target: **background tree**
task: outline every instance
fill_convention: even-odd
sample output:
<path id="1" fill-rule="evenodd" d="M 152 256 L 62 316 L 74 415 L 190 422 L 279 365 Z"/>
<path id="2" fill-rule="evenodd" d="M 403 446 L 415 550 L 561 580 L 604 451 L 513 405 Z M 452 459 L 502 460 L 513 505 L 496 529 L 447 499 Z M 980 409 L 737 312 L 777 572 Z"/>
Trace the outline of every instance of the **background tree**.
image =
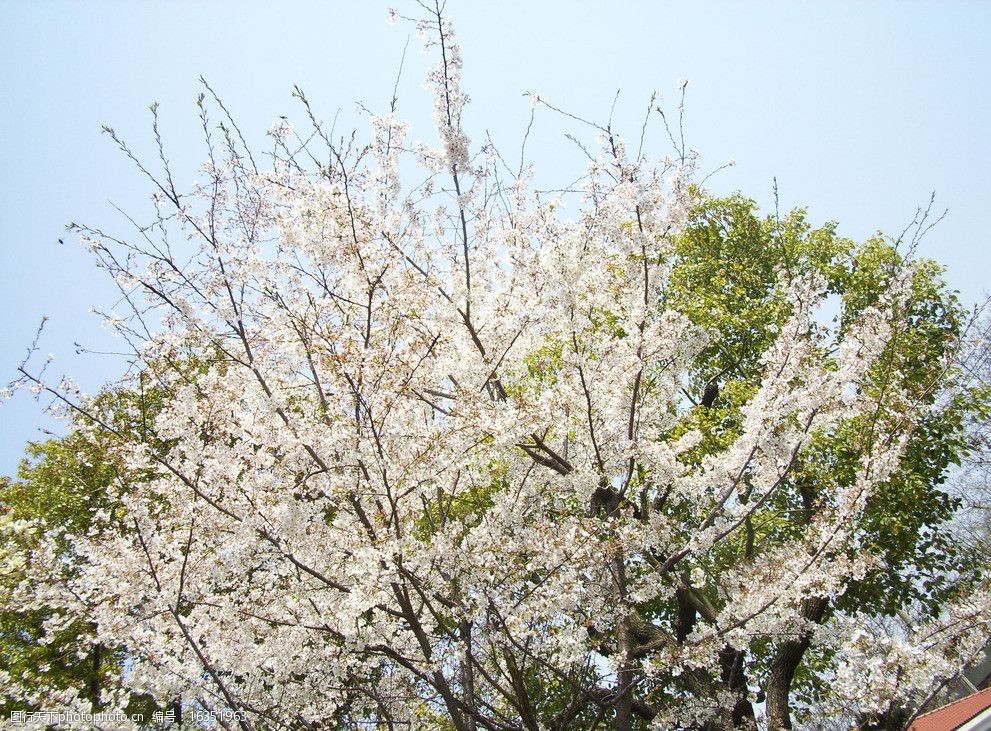
<path id="1" fill-rule="evenodd" d="M 87 409 L 114 430 L 93 429 L 94 422 L 79 415 L 73 419 L 75 427 L 68 435 L 29 445 L 16 479 L 0 483 L 0 503 L 2 507 L 3 567 L 0 579 L 0 659 L 3 713 L 9 717 L 13 710 L 40 711 L 58 708 L 95 712 L 105 708 L 104 697 L 117 697 L 127 715 L 144 716 L 147 728 L 154 728 L 153 713 L 164 709 L 147 695 L 124 685 L 127 647 L 120 644 L 107 645 L 97 640 L 89 606 L 68 607 L 61 601 L 50 602 L 53 592 L 60 593 L 84 570 L 84 560 L 73 549 L 71 535 L 98 538 L 121 510 L 117 496 L 131 490 L 141 476 L 124 473 L 109 447 L 126 433 L 129 439 L 157 445 L 147 427 L 162 398 L 143 384 L 139 390 L 106 389 L 88 403 Z"/>
<path id="2" fill-rule="evenodd" d="M 871 612 L 890 617 L 907 608 L 924 616 L 937 616 L 972 558 L 951 532 L 949 523 L 959 505 L 943 484 L 951 467 L 969 454 L 973 439 L 965 431 L 966 420 L 985 418 L 986 392 L 977 384 L 969 389 L 959 376 L 948 377 L 948 362 L 955 356 L 968 315 L 942 283 L 940 268 L 932 261 L 917 261 L 903 311 L 904 323 L 867 378 L 875 393 L 894 388 L 902 392 L 899 411 L 928 407 L 931 412 L 915 423 L 899 469 L 870 497 L 858 527 L 862 544 L 877 554 L 879 560 L 864 578 L 851 582 L 834 603 L 811 602 L 805 611 L 818 624 L 836 610 Z M 729 199 L 705 201 L 678 242 L 679 260 L 673 271 L 672 306 L 721 334 L 697 362 L 693 389 L 702 396 L 699 406 L 681 428 L 700 427 L 711 443 L 699 445 L 700 454 L 716 450 L 736 434 L 730 430 L 739 423 L 739 409 L 758 387 L 758 356 L 769 346 L 786 314 L 772 297 L 777 271 L 822 272 L 841 315 L 834 317 L 836 329 L 842 333 L 866 306 L 881 297 L 892 273 L 905 265 L 904 252 L 915 248 L 912 240 L 889 242 L 879 236 L 858 245 L 836 236 L 834 223 L 812 230 L 800 209 L 780 220 L 775 216 L 759 219 L 753 202 L 738 196 Z M 741 551 L 750 557 L 764 545 L 793 540 L 817 511 L 829 506 L 821 497 L 855 473 L 864 434 L 870 434 L 876 414 L 867 414 L 829 435 L 819 434 L 799 460 L 775 498 L 746 525 Z M 817 701 L 824 689 L 812 668 L 822 671 L 824 658 L 802 663 L 809 643 L 801 639 L 782 643 L 776 654 L 767 658 L 768 714 L 784 725 L 789 712 L 789 696 L 801 697 L 813 713 L 822 713 Z M 914 235 L 927 227 L 928 212 L 920 212 Z M 958 384 L 951 396 L 939 388 L 955 378 Z M 718 382 L 720 395 L 705 403 Z"/>
<path id="3" fill-rule="evenodd" d="M 971 448 L 960 470 L 955 476 L 953 485 L 955 497 L 961 501 L 962 509 L 957 517 L 957 528 L 961 538 L 975 555 L 986 557 L 991 555 L 991 431 L 984 413 L 967 423 Z M 985 311 L 972 329 L 970 346 L 964 353 L 960 368 L 971 378 L 975 388 L 991 390 L 991 324 Z"/>
<path id="4" fill-rule="evenodd" d="M 91 463 L 95 450 L 88 441 L 79 437 L 29 446 L 29 455 L 35 462 L 23 462 L 17 481 L 4 481 L 0 495 L 4 508 L 4 533 L 3 610 L 0 614 L 0 642 L 3 648 L 0 670 L 4 673 L 4 714 L 16 709 L 39 710 L 56 697 L 65 705 L 68 701 L 58 693 L 75 692 L 86 702 L 99 707 L 101 690 L 114 663 L 92 639 L 92 632 L 85 621 L 37 608 L 23 608 L 17 589 L 30 570 L 31 554 L 39 533 L 48 528 L 63 528 L 68 532 L 86 534 L 96 508 L 90 494 L 105 495 L 109 468 L 98 459 Z"/>

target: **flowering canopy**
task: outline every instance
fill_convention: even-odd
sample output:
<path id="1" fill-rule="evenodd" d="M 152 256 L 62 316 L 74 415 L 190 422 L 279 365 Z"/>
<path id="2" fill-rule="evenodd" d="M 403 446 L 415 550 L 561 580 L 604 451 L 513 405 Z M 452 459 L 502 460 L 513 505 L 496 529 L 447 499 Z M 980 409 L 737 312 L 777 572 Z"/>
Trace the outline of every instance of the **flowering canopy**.
<path id="1" fill-rule="evenodd" d="M 210 155 L 202 182 L 188 195 L 138 163 L 156 187 L 158 219 L 132 242 L 81 229 L 100 262 L 117 280 L 134 313 L 113 323 L 135 348 L 142 371 L 120 387 L 155 398 L 126 400 L 113 414 L 25 372 L 25 381 L 80 411 L 79 430 L 104 441 L 123 478 L 86 533 L 51 530 L 36 551 L 34 570 L 59 573 L 29 599 L 93 622 L 94 642 L 127 652 L 123 686 L 102 692 L 104 708 L 125 708 L 130 691 L 146 694 L 161 706 L 226 712 L 241 729 L 417 728 L 508 729 L 789 727 L 800 686 L 835 713 L 867 719 L 914 711 L 987 640 L 988 591 L 928 593 L 903 570 L 900 609 L 926 605 L 928 618 L 906 630 L 869 593 L 881 574 L 902 571 L 877 540 L 878 494 L 900 484 L 920 430 L 955 403 L 953 313 L 918 317 L 917 307 L 941 302 L 930 271 L 878 240 L 858 248 L 825 232 L 762 228 L 750 258 L 698 253 L 707 226 L 720 223 L 693 179 L 695 157 L 684 153 L 655 162 L 631 154 L 609 127 L 582 183 L 580 208 L 566 217 L 562 200 L 534 194 L 528 169 L 512 175 L 491 146 L 474 147 L 462 127 L 461 57 L 449 22 L 438 12 L 422 25 L 440 59 L 428 76 L 440 146 L 408 145 L 408 126 L 394 115 L 372 116 L 370 144 L 336 143 L 311 114 L 320 156 L 284 121 L 275 126 L 271 167 L 260 167 L 230 120 L 215 135 L 200 98 Z M 903 347 L 922 327 L 949 323 L 931 353 Z M 422 184 L 404 188 L 409 157 L 427 174 Z M 824 324 L 825 303 L 839 308 L 833 326 Z M 74 557 L 71 571 L 59 564 L 68 544 Z M 70 691 L 60 702 L 85 706 Z"/>

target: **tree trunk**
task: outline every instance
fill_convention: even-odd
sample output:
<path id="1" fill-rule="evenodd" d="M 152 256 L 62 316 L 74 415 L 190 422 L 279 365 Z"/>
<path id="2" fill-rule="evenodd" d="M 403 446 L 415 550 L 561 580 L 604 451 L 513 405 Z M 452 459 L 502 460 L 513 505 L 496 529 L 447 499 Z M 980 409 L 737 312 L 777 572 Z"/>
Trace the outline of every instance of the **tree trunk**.
<path id="1" fill-rule="evenodd" d="M 91 674 L 88 680 L 87 687 L 87 693 L 95 710 L 103 707 L 100 700 L 101 694 L 101 682 L 102 658 L 102 645 L 98 642 L 94 647 L 92 658 L 92 665 Z"/>
<path id="2" fill-rule="evenodd" d="M 635 646 L 629 618 L 625 616 L 626 602 L 626 580 L 624 555 L 620 553 L 614 560 L 613 572 L 620 604 L 624 611 L 618 630 L 618 648 L 621 665 L 617 677 L 616 689 L 618 695 L 616 703 L 615 731 L 631 731 L 633 712 L 633 682 L 634 674 L 633 667 Z"/>
<path id="3" fill-rule="evenodd" d="M 466 655 L 461 667 L 462 685 L 466 704 L 471 708 L 476 708 L 476 697 L 473 661 L 473 646 L 472 627 L 470 622 L 462 619 L 459 623 L 459 635 Z M 466 716 L 465 723 L 468 731 L 476 731 L 477 725 L 473 718 Z"/>
<path id="4" fill-rule="evenodd" d="M 676 598 L 678 610 L 675 631 L 676 638 L 679 643 L 683 643 L 694 628 L 697 618 L 697 612 L 689 596 L 688 590 L 684 588 L 680 588 L 676 590 Z"/>
<path id="5" fill-rule="evenodd" d="M 780 644 L 770 666 L 769 677 L 766 689 L 767 703 L 767 726 L 769 731 L 791 730 L 792 726 L 790 716 L 790 692 L 792 680 L 805 652 L 810 645 L 810 635 L 806 633 L 797 639 L 786 641 Z M 823 597 L 803 601 L 801 614 L 804 618 L 817 623 L 822 620 L 829 602 Z"/>
<path id="6" fill-rule="evenodd" d="M 726 646 L 720 653 L 720 662 L 722 670 L 722 680 L 730 690 L 736 695 L 737 699 L 732 712 L 732 724 L 735 729 L 745 725 L 754 725 L 750 723 L 755 719 L 755 713 L 752 705 L 747 696 L 748 690 L 747 680 L 744 666 L 745 652 Z"/>

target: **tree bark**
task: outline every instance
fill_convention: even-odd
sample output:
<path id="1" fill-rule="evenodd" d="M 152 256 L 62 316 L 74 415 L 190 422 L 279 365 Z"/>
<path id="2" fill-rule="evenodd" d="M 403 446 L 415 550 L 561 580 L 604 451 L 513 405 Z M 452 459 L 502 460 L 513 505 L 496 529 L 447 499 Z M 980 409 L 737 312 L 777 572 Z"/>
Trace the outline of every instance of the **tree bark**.
<path id="1" fill-rule="evenodd" d="M 94 648 L 92 658 L 92 667 L 90 676 L 87 685 L 87 690 L 94 709 L 98 709 L 102 708 L 101 697 L 101 678 L 100 678 L 102 667 L 102 644 L 97 643 Z"/>
<path id="2" fill-rule="evenodd" d="M 694 605 L 691 601 L 688 590 L 684 588 L 680 588 L 676 590 L 676 598 L 678 611 L 675 632 L 676 639 L 680 643 L 685 641 L 694 628 L 697 618 L 697 612 Z"/>
<path id="3" fill-rule="evenodd" d="M 465 658 L 461 666 L 462 685 L 466 704 L 471 708 L 476 708 L 476 693 L 472 653 L 473 649 L 472 626 L 468 620 L 461 620 L 458 627 L 460 639 L 465 653 Z M 477 725 L 472 717 L 466 715 L 465 724 L 468 731 L 476 731 Z"/>
<path id="4" fill-rule="evenodd" d="M 618 629 L 618 647 L 621 665 L 618 673 L 616 687 L 617 695 L 616 704 L 615 731 L 630 731 L 632 727 L 633 707 L 634 653 L 635 645 L 629 617 L 623 616 Z M 624 556 L 621 552 L 614 560 L 614 578 L 617 588 L 617 597 L 625 611 L 626 597 L 626 577 Z"/>
<path id="5" fill-rule="evenodd" d="M 741 727 L 746 721 L 755 719 L 755 713 L 752 705 L 747 696 L 748 690 L 747 679 L 744 664 L 745 652 L 734 648 L 727 645 L 720 653 L 720 661 L 722 672 L 722 680 L 730 690 L 736 695 L 737 699 L 732 712 L 732 723 L 734 728 Z"/>
<path id="6" fill-rule="evenodd" d="M 810 634 L 806 633 L 796 639 L 786 641 L 780 644 L 770 666 L 768 683 L 766 688 L 767 706 L 767 722 L 769 731 L 789 730 L 793 728 L 790 716 L 790 689 L 796 671 L 810 643 Z M 807 620 L 818 623 L 822 620 L 828 605 L 828 600 L 824 598 L 806 599 L 802 605 L 801 615 Z"/>

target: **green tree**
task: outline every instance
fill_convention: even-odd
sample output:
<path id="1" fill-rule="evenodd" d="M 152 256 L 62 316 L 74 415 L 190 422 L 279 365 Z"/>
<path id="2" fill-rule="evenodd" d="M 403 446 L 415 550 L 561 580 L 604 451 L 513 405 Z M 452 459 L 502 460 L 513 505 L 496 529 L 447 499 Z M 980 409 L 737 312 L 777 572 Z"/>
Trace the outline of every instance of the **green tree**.
<path id="1" fill-rule="evenodd" d="M 967 570 L 966 557 L 952 535 L 949 523 L 959 505 L 944 485 L 949 469 L 968 453 L 969 442 L 965 427 L 969 418 L 987 414 L 987 390 L 969 386 L 951 367 L 967 314 L 942 279 L 943 269 L 933 261 L 916 260 L 899 332 L 869 374 L 865 386 L 878 400 L 886 411 L 843 422 L 831 432 L 817 434 L 772 500 L 753 515 L 735 545 L 726 546 L 712 570 L 718 574 L 801 534 L 816 511 L 830 510 L 829 495 L 853 480 L 862 455 L 872 440 L 907 438 L 907 456 L 889 480 L 870 498 L 859 527 L 862 547 L 882 558 L 865 577 L 851 582 L 836 603 L 809 602 L 805 614 L 814 624 L 824 622 L 834 610 L 859 610 L 890 617 L 906 606 L 923 615 L 936 616 Z M 698 360 L 685 394 L 696 404 L 677 430 L 699 429 L 704 436 L 694 453 L 697 460 L 728 445 L 739 434 L 741 409 L 758 388 L 761 371 L 758 360 L 772 342 L 789 311 L 774 295 L 778 276 L 820 272 L 844 317 L 822 325 L 842 333 L 857 316 L 885 296 L 894 275 L 906 265 L 909 253 L 902 244 L 877 235 L 860 244 L 839 236 L 833 222 L 814 228 L 801 208 L 782 217 L 760 216 L 753 200 L 736 195 L 702 202 L 676 244 L 677 262 L 672 270 L 668 305 L 689 315 L 694 322 L 714 333 L 711 344 Z M 807 656 L 808 637 L 758 647 L 758 673 L 764 675 L 769 717 L 783 727 L 790 719 L 792 697 L 811 707 L 826 690 L 818 677 L 831 658 Z M 899 423 L 899 416 L 921 407 L 927 412 L 910 433 L 878 432 L 876 423 Z M 695 624 L 699 603 L 682 596 L 680 606 L 665 610 L 682 614 L 687 628 Z M 707 587 L 705 601 L 719 607 L 718 577 Z M 955 381 L 951 399 L 937 403 L 942 385 Z"/>
<path id="2" fill-rule="evenodd" d="M 136 476 L 126 472 L 115 455 L 113 447 L 118 435 L 144 433 L 152 442 L 150 425 L 159 397 L 156 391 L 142 388 L 105 390 L 88 405 L 90 418 L 77 413 L 72 430 L 65 436 L 29 444 L 15 479 L 0 480 L 0 672 L 3 678 L 0 712 L 49 710 L 60 707 L 75 695 L 97 712 L 102 706 L 101 693 L 120 691 L 127 654 L 126 647 L 108 647 L 99 641 L 83 607 L 69 608 L 45 603 L 46 588 L 73 575 L 81 559 L 74 551 L 70 537 L 98 534 L 110 523 L 125 519 L 119 498 L 129 490 Z M 129 693 L 128 712 L 141 714 L 150 722 L 153 711 L 161 709 L 142 693 Z M 97 418 L 118 432 L 92 429 Z M 39 539 L 45 532 L 56 537 L 52 544 Z M 39 555 L 54 548 L 55 555 Z"/>

